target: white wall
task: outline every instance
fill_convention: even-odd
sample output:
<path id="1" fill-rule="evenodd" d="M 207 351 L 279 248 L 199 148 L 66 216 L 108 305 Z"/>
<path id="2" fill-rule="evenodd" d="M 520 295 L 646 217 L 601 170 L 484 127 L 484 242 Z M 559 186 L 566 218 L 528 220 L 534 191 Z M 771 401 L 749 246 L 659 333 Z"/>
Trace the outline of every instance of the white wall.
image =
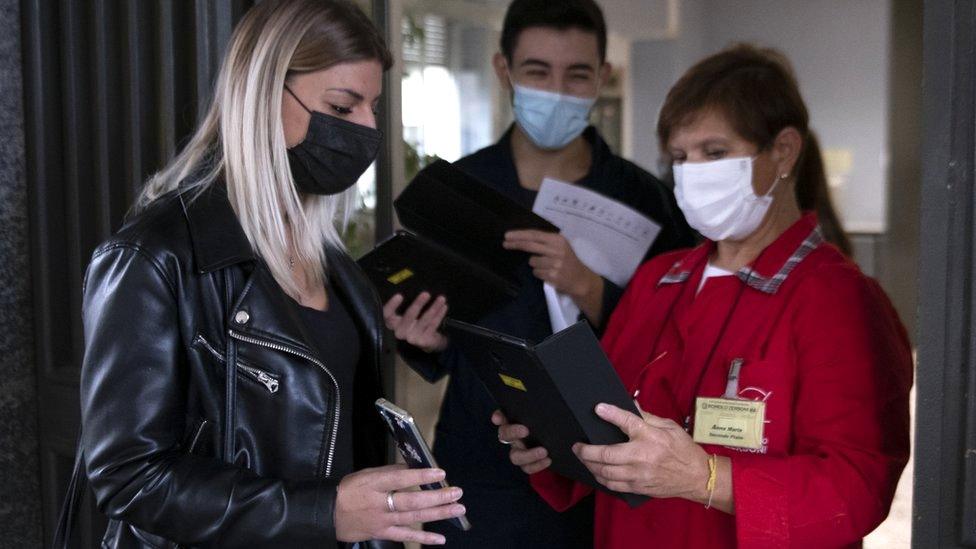
<path id="1" fill-rule="evenodd" d="M 845 182 L 832 192 L 847 230 L 857 232 L 884 232 L 885 224 L 889 78 L 888 69 L 890 46 L 890 0 L 686 0 L 679 3 L 679 27 L 674 38 L 635 41 L 632 45 L 630 91 L 634 100 L 632 150 L 635 161 L 658 173 L 658 150 L 655 128 L 657 115 L 668 88 L 694 61 L 733 42 L 750 41 L 780 49 L 793 61 L 803 93 L 811 113 L 812 128 L 819 134 L 823 148 L 850 151 L 853 162 Z"/>
<path id="2" fill-rule="evenodd" d="M 603 10 L 609 31 L 627 37 L 632 40 L 662 39 L 669 31 L 670 14 L 679 0 L 597 0 Z"/>

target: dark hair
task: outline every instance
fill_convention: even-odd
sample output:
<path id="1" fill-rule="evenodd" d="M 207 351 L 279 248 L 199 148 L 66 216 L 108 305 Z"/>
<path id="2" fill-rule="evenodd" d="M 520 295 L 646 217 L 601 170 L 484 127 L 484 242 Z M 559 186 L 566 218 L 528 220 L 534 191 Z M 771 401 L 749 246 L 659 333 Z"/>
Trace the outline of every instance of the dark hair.
<path id="1" fill-rule="evenodd" d="M 529 28 L 538 27 L 553 28 L 559 30 L 574 28 L 595 34 L 597 38 L 600 61 L 605 63 L 607 46 L 607 33 L 605 20 L 601 8 L 592 0 L 513 0 L 507 10 L 504 20 L 500 43 L 501 52 L 511 64 L 515 47 L 521 32 Z"/>
<path id="2" fill-rule="evenodd" d="M 771 146 L 777 135 L 786 127 L 794 127 L 804 137 L 804 146 L 795 168 L 797 201 L 801 210 L 816 210 L 826 238 L 849 256 L 852 249 L 831 202 L 818 140 L 809 127 L 809 115 L 789 61 L 780 51 L 744 44 L 737 44 L 702 60 L 688 70 L 670 90 L 660 113 L 657 129 L 661 147 L 665 148 L 674 129 L 686 125 L 703 112 L 713 110 L 723 115 L 738 134 L 763 150 Z"/>

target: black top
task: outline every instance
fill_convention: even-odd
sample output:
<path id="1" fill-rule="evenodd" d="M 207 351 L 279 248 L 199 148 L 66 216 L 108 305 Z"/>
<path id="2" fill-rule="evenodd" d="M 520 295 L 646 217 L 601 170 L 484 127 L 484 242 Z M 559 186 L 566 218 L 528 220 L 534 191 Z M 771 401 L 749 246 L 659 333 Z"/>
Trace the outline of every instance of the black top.
<path id="1" fill-rule="evenodd" d="M 430 355 L 401 343 L 400 352 L 409 365 L 430 381 L 451 374 L 437 429 L 434 453 L 439 465 L 448 472 L 449 481 L 465 490 L 465 502 L 473 528 L 470 532 L 458 533 L 438 523 L 430 528 L 446 535 L 450 547 L 490 547 L 513 546 L 551 547 L 583 547 L 592 545 L 592 501 L 561 514 L 553 511 L 532 490 L 525 475 L 508 461 L 508 447 L 497 442 L 497 430 L 490 422 L 490 415 L 497 406 L 474 372 L 456 348 L 449 346 L 441 355 Z M 613 153 L 594 128 L 590 127 L 582 135 L 592 146 L 592 164 L 590 172 L 575 184 L 592 190 L 632 207 L 661 225 L 662 229 L 645 258 L 694 244 L 694 234 L 678 209 L 671 190 L 651 174 Z M 481 326 L 535 342 L 540 341 L 552 333 L 541 281 L 535 277 L 526 261 L 519 272 L 520 292 L 518 296 L 478 322 Z M 498 142 L 456 162 L 457 166 L 530 209 L 538 193 L 520 186 L 511 148 L 510 129 Z M 608 318 L 622 295 L 623 289 L 604 279 L 603 319 Z"/>
<path id="2" fill-rule="evenodd" d="M 326 282 L 329 307 L 324 311 L 299 305 L 300 314 L 308 334 L 308 338 L 323 359 L 330 372 L 335 376 L 342 396 L 339 408 L 340 417 L 335 454 L 332 471 L 332 478 L 340 478 L 354 471 L 353 456 L 353 387 L 356 370 L 360 357 L 360 336 L 359 331 L 342 298 L 334 291 L 331 283 Z"/>

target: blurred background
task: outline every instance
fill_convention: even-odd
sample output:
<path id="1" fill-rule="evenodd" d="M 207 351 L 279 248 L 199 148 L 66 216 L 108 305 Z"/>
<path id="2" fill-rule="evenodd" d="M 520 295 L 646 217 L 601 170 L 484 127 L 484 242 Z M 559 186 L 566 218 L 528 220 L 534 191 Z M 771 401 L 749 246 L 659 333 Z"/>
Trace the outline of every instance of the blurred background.
<path id="1" fill-rule="evenodd" d="M 79 312 L 84 269 L 93 247 L 117 228 L 143 181 L 176 151 L 203 112 L 218 65 L 234 24 L 255 0 L 0 0 L 0 301 L 0 547 L 40 547 L 50 539 L 73 460 L 78 426 L 78 372 L 83 345 Z M 610 31 L 609 60 L 614 66 L 610 85 L 603 89 L 591 119 L 616 152 L 663 177 L 655 131 L 658 111 L 671 84 L 698 59 L 735 42 L 748 41 L 781 49 L 793 62 L 824 151 L 832 193 L 862 269 L 882 282 L 913 335 L 916 327 L 922 182 L 923 36 L 923 10 L 929 7 L 915 0 L 601 0 Z M 385 32 L 397 62 L 388 74 L 379 118 L 387 138 L 379 159 L 360 180 L 358 210 L 345 236 L 349 251 L 357 258 L 396 228 L 391 201 L 417 171 L 436 156 L 452 161 L 493 143 L 511 123 L 510 99 L 497 83 L 489 61 L 496 50 L 507 0 L 361 0 L 361 4 Z M 395 397 L 432 437 L 443 384 L 429 385 L 401 364 L 392 377 Z M 867 541 L 867 547 L 908 547 L 911 540 L 912 467 L 908 468 L 889 520 Z M 966 33 L 954 43 L 964 52 L 973 31 L 974 3 L 959 1 L 944 8 Z M 104 522 L 87 502 L 78 547 L 97 547 Z"/>

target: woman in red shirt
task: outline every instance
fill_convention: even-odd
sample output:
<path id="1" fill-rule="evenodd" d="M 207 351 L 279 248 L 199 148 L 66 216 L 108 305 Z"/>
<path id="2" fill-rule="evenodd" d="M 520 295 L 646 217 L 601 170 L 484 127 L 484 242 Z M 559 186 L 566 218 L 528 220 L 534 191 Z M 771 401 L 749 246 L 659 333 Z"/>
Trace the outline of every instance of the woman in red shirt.
<path id="1" fill-rule="evenodd" d="M 740 45 L 706 58 L 688 71 L 669 93 L 657 126 L 660 139 L 675 166 L 676 198 L 689 223 L 709 240 L 695 248 L 657 257 L 640 268 L 609 322 L 602 344 L 626 386 L 633 390 L 644 417 L 603 404 L 595 412 L 630 436 L 627 443 L 609 446 L 575 445 L 574 450 L 602 485 L 611 490 L 653 496 L 635 510 L 607 493 L 597 492 L 595 543 L 597 547 L 860 547 L 861 539 L 886 518 L 898 479 L 909 455 L 909 396 L 913 360 L 905 331 L 884 292 L 834 245 L 826 242 L 818 217 L 837 227 L 829 202 L 818 146 L 808 127 L 808 114 L 787 61 L 777 52 Z M 496 412 L 500 441 L 513 444 L 510 459 L 528 473 L 536 490 L 556 509 L 566 509 L 593 489 L 549 472 L 545 448 L 525 448 L 526 427 L 509 424 Z"/>

